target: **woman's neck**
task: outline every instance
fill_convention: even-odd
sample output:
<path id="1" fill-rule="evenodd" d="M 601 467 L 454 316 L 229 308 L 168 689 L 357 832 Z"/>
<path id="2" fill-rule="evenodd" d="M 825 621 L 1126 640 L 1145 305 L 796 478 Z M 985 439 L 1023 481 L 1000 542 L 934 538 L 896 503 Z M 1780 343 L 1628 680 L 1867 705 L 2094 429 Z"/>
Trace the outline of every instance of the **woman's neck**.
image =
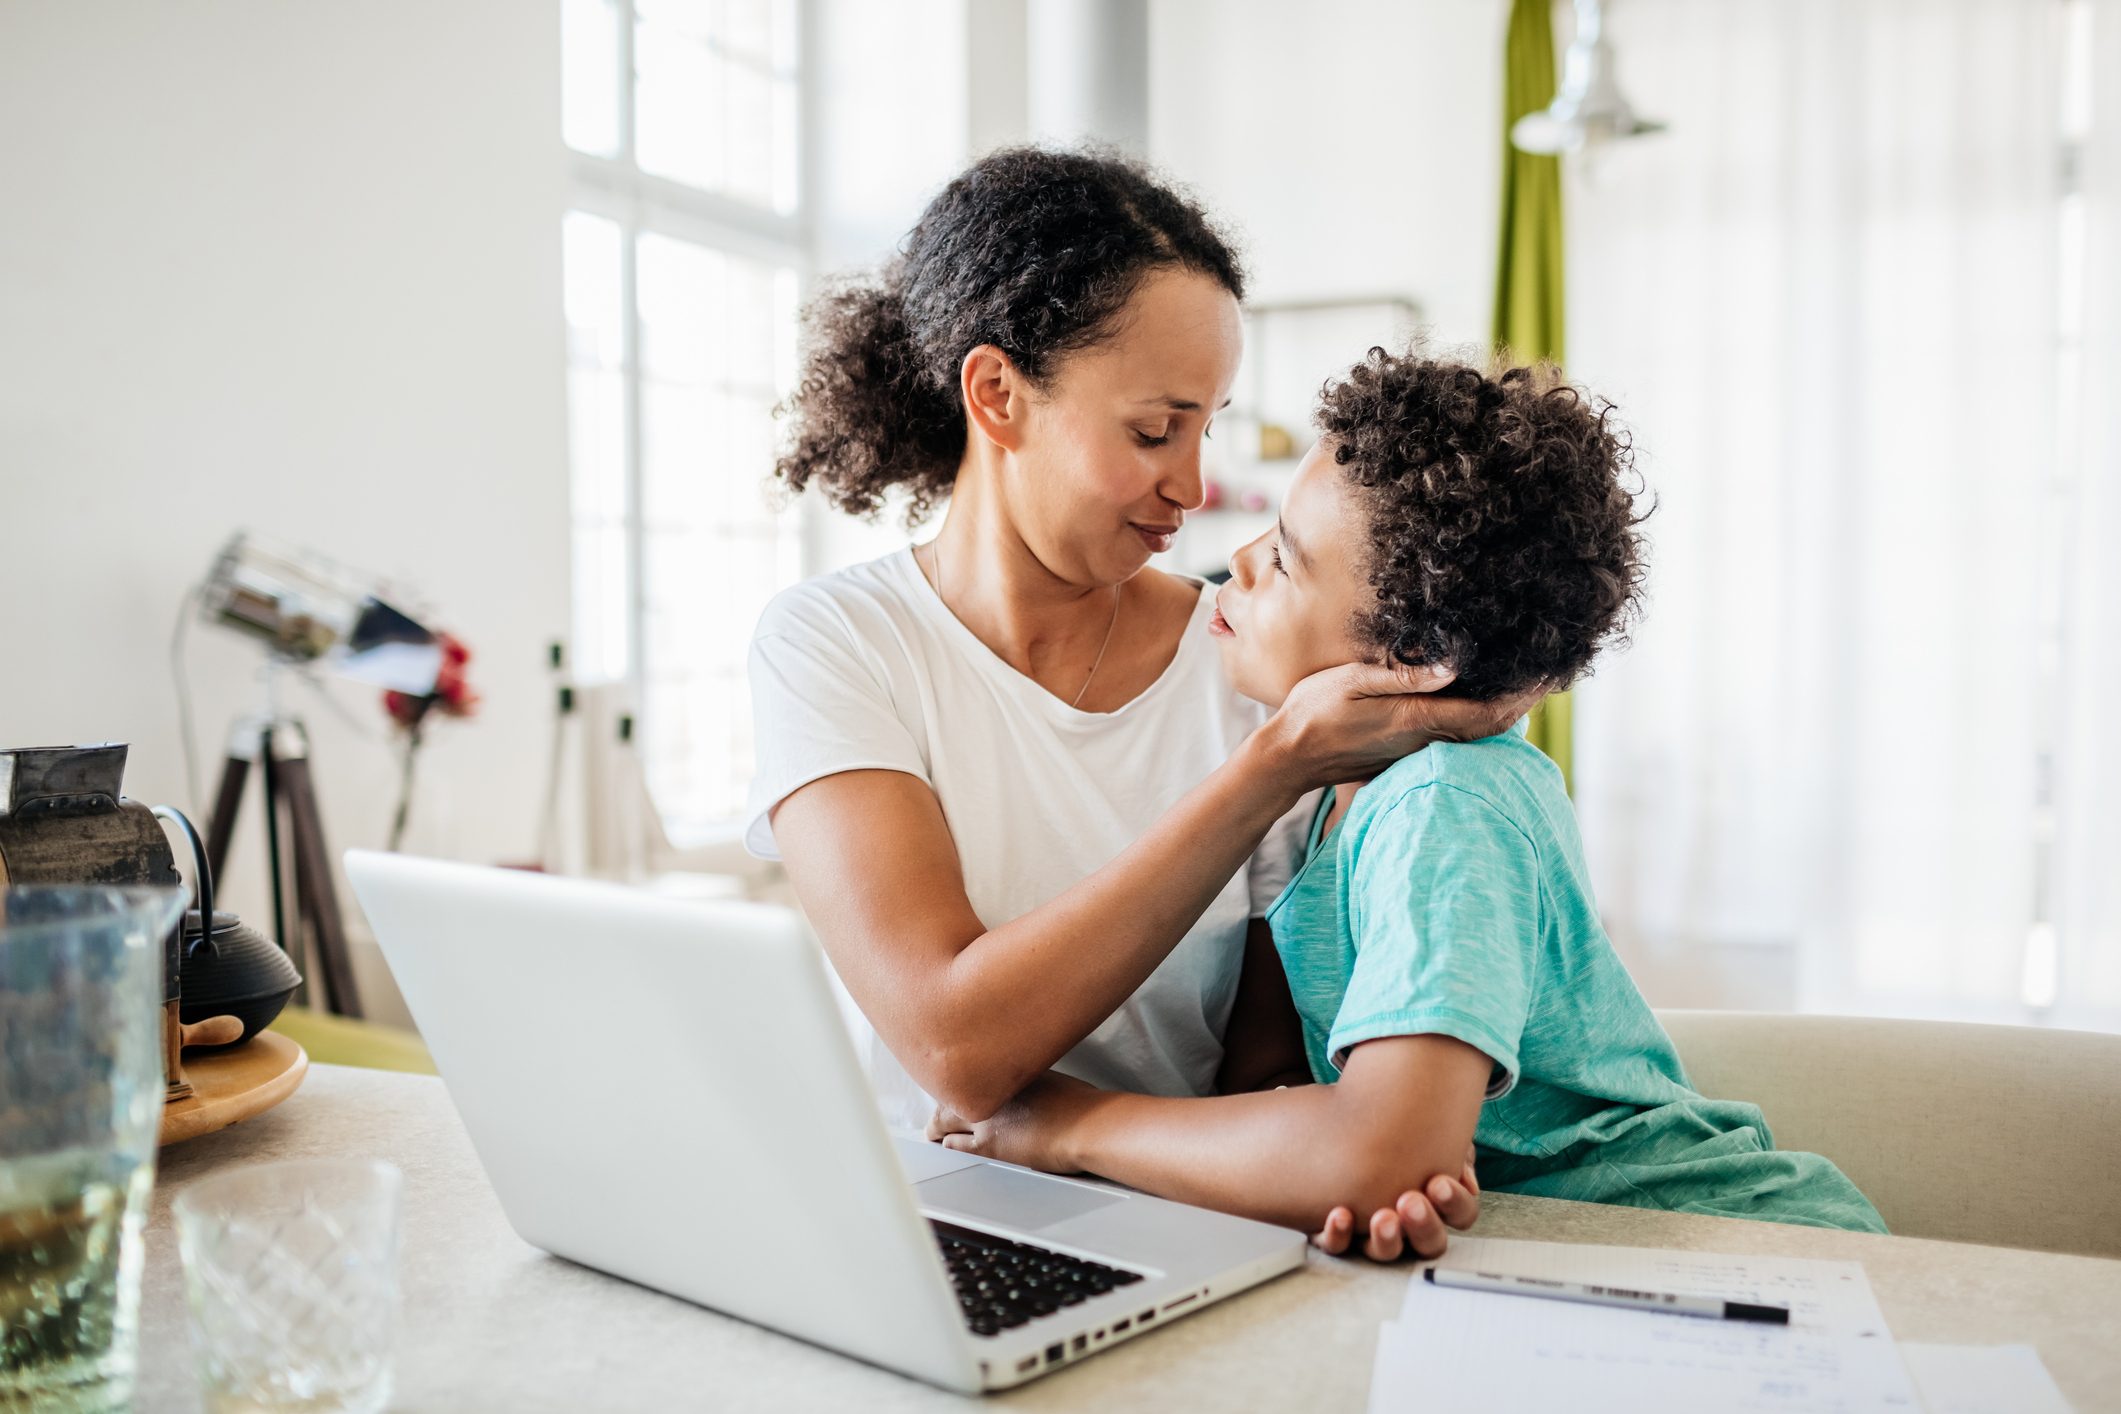
<path id="1" fill-rule="evenodd" d="M 1040 669 L 1080 657 L 1085 643 L 1094 649 L 1112 625 L 1116 607 L 1113 584 L 1076 584 L 1039 559 L 992 483 L 991 469 L 973 467 L 968 461 L 957 481 L 946 518 L 927 554 L 926 572 L 948 608 L 997 655 L 1028 676 L 1044 681 Z"/>

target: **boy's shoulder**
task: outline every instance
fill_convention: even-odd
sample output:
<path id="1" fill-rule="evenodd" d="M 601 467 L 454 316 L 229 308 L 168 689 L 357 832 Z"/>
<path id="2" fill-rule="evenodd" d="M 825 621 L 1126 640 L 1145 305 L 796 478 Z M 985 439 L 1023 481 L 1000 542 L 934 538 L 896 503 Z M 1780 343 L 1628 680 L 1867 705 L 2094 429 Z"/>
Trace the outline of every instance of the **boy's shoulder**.
<path id="1" fill-rule="evenodd" d="M 1389 812 L 1427 814 L 1437 801 L 1474 797 L 1523 831 L 1549 816 L 1557 799 L 1566 808 L 1567 793 L 1557 766 L 1525 736 L 1525 724 L 1522 720 L 1505 733 L 1468 743 L 1435 743 L 1395 763 L 1360 790 L 1350 820 L 1365 826 Z"/>

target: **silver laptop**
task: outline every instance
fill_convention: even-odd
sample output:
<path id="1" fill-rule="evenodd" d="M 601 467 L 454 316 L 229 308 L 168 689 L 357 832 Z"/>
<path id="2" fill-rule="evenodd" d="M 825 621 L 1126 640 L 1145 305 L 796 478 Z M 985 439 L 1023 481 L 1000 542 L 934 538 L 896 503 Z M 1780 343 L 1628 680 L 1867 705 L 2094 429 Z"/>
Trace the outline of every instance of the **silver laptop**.
<path id="1" fill-rule="evenodd" d="M 674 901 L 612 885 L 354 851 L 345 860 L 355 890 L 514 1230 L 543 1250 L 890 1369 L 963 1392 L 1006 1388 L 1135 1337 L 1303 1264 L 1305 1239 L 1290 1231 L 1087 1182 L 1051 1177 L 888 1134 L 844 1028 L 819 951 L 794 912 L 759 904 Z"/>

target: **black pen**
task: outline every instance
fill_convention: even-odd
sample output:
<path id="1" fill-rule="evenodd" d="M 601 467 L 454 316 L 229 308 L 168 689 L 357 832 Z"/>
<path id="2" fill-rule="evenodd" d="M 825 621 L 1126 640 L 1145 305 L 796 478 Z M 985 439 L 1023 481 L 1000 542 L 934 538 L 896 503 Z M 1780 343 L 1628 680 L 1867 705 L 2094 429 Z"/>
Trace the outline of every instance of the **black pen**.
<path id="1" fill-rule="evenodd" d="M 1705 1318 L 1788 1325 L 1790 1317 L 1789 1308 L 1689 1295 L 1567 1282 L 1534 1277 L 1441 1269 L 1431 1266 L 1423 1273 L 1427 1282 L 1440 1287 L 1536 1297 L 1641 1310 L 1652 1310 Z"/>

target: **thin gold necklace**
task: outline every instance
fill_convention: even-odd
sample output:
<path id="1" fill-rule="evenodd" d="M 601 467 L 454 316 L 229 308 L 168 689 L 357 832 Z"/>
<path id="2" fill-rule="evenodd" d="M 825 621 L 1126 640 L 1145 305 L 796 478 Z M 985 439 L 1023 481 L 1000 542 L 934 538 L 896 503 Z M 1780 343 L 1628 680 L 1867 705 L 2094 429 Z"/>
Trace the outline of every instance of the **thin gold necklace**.
<path id="1" fill-rule="evenodd" d="M 1113 608 L 1105 636 L 1081 689 L 1069 705 L 1073 709 L 1078 708 L 1102 663 L 1115 629 L 1119 610 L 1122 586 L 1116 582 L 1113 588 Z M 943 577 L 940 556 L 940 536 L 928 544 L 937 597 L 947 610 L 949 606 L 943 592 Z"/>

